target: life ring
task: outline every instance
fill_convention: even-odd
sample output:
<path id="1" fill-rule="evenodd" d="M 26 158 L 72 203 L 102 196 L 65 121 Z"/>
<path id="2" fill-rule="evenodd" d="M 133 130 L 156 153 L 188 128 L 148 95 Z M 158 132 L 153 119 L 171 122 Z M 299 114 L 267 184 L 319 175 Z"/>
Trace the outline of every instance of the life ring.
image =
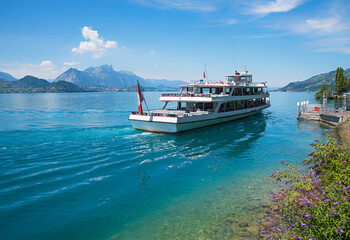
<path id="1" fill-rule="evenodd" d="M 314 111 L 318 112 L 320 109 L 320 107 L 319 106 L 315 106 L 314 109 Z"/>

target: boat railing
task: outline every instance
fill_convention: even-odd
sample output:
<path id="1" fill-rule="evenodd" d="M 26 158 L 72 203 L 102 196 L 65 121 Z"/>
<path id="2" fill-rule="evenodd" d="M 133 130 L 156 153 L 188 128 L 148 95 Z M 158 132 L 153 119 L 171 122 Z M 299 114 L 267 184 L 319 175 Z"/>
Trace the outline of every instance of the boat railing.
<path id="1" fill-rule="evenodd" d="M 138 112 L 133 112 L 130 114 L 134 115 L 147 116 L 152 116 L 167 117 L 172 117 L 176 118 L 179 116 L 175 114 L 163 113 L 156 113 L 152 112 L 148 113 L 149 112 L 143 112 L 143 114 L 141 114 Z"/>
<path id="2" fill-rule="evenodd" d="M 239 82 L 229 81 L 204 81 L 202 82 L 197 80 L 193 80 L 192 79 L 191 84 L 200 85 L 215 85 L 219 84 L 222 85 L 239 86 L 251 86 L 266 87 L 266 83 L 264 82 L 247 82 L 243 81 Z"/>
<path id="3" fill-rule="evenodd" d="M 213 95 L 211 94 L 195 93 L 181 93 L 183 94 L 177 93 L 169 93 L 165 94 L 162 94 L 162 97 L 210 97 Z"/>
<path id="4" fill-rule="evenodd" d="M 229 94 L 225 94 L 221 93 L 220 94 L 208 93 L 171 93 L 165 93 L 167 94 L 162 94 L 162 97 L 223 97 L 230 96 Z M 265 95 L 270 93 L 266 91 L 263 92 L 250 93 L 236 94 L 234 92 L 233 96 L 241 96 L 258 95 Z"/>

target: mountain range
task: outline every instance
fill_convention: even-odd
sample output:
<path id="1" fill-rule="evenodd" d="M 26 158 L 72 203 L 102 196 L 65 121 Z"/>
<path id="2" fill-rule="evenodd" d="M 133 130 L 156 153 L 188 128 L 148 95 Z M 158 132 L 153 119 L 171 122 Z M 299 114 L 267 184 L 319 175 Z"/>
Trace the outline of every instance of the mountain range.
<path id="1" fill-rule="evenodd" d="M 71 68 L 66 71 L 58 76 L 54 81 L 55 82 L 63 81 L 71 83 L 81 87 L 91 87 L 114 88 L 118 88 L 125 89 L 133 87 L 136 85 L 137 81 L 139 81 L 142 87 L 152 89 L 159 89 L 176 88 L 180 85 L 188 84 L 188 82 L 178 80 L 172 81 L 164 79 L 145 79 L 129 71 L 115 71 L 111 65 L 104 65 L 97 67 L 90 67 L 82 71 L 75 68 Z M 7 81 L 14 81 L 18 80 L 9 74 L 4 72 L 0 72 L 0 79 Z"/>
<path id="2" fill-rule="evenodd" d="M 304 81 L 292 82 L 285 86 L 275 91 L 281 91 L 302 92 L 315 92 L 321 89 L 321 88 L 324 84 L 328 84 L 330 85 L 332 90 L 334 91 L 335 87 L 335 78 L 336 72 L 335 70 L 327 73 L 320 74 L 312 77 Z M 348 78 L 350 78 L 350 68 L 344 70 L 344 75 Z"/>
<path id="3" fill-rule="evenodd" d="M 7 81 L 15 81 L 18 80 L 11 75 L 7 73 L 3 72 L 0 71 L 0 79 Z"/>
<path id="4" fill-rule="evenodd" d="M 81 71 L 72 67 L 57 77 L 54 81 L 65 81 L 73 83 L 79 86 L 99 87 L 118 88 L 128 88 L 136 85 L 138 80 L 143 87 L 154 88 L 168 87 L 172 88 L 176 88 L 180 85 L 187 84 L 189 83 L 182 81 L 171 81 L 163 79 L 159 80 L 153 79 L 145 79 L 131 72 L 127 71 L 115 71 L 111 65 L 104 65 L 97 67 L 91 67 Z"/>
<path id="5" fill-rule="evenodd" d="M 5 80 L 2 78 L 0 78 L 0 93 L 41 93 L 46 92 L 44 93 L 51 92 L 83 92 L 87 91 L 87 90 L 77 86 L 75 84 L 63 81 L 53 82 L 51 83 L 46 80 L 37 78 L 32 76 L 26 76 L 23 78 L 18 80 L 10 81 Z"/>
<path id="6" fill-rule="evenodd" d="M 172 81 L 164 79 L 145 79 L 129 71 L 115 71 L 111 65 L 104 65 L 97 67 L 91 67 L 82 71 L 74 68 L 69 69 L 57 77 L 54 81 L 55 82 L 63 81 L 71 83 L 81 87 L 93 87 L 112 88 L 129 89 L 134 88 L 138 80 L 142 87 L 151 89 L 153 90 L 158 89 L 176 88 L 180 85 L 184 85 L 189 83 L 182 81 Z M 317 91 L 325 84 L 329 84 L 334 91 L 335 83 L 335 75 L 336 71 L 331 71 L 331 72 L 320 74 L 303 81 L 292 82 L 285 86 L 274 91 L 290 91 L 294 92 L 313 91 Z M 8 81 L 15 81 L 18 80 L 6 72 L 0 72 L 0 79 Z M 350 68 L 344 70 L 344 75 L 350 78 Z"/>

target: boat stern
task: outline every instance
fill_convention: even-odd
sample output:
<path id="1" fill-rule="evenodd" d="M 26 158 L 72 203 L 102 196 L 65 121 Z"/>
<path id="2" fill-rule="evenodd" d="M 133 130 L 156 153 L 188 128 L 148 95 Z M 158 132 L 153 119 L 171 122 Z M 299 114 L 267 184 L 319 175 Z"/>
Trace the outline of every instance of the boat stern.
<path id="1" fill-rule="evenodd" d="M 133 114 L 130 114 L 129 120 L 131 121 L 132 125 L 135 129 L 140 130 L 159 133 L 174 133 L 178 132 L 177 124 L 177 118 L 173 117 L 169 117 L 153 116 L 136 114 L 132 113 Z"/>

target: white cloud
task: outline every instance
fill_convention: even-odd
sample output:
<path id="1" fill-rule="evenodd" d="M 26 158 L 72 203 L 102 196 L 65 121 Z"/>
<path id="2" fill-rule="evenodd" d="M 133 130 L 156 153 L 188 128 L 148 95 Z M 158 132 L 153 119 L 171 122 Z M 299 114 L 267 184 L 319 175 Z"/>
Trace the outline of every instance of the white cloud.
<path id="1" fill-rule="evenodd" d="M 66 66 L 73 66 L 81 64 L 78 62 L 72 61 L 74 62 L 64 62 L 63 64 Z"/>
<path id="2" fill-rule="evenodd" d="M 34 65 L 32 66 L 38 67 L 44 71 L 53 71 L 55 67 L 54 66 L 52 62 L 53 61 L 46 60 L 48 61 L 43 61 L 38 65 Z"/>
<path id="3" fill-rule="evenodd" d="M 257 14 L 267 14 L 281 12 L 287 12 L 297 7 L 305 2 L 305 0 L 275 0 L 271 1 L 264 1 L 260 3 L 261 4 L 255 2 L 251 11 L 252 13 Z"/>
<path id="4" fill-rule="evenodd" d="M 285 34 L 290 35 L 288 34 L 298 35 L 303 37 L 303 44 L 309 49 L 318 52 L 336 52 L 344 54 L 350 54 L 350 28 L 348 24 L 349 18 L 344 14 L 339 13 L 334 11 L 334 9 L 330 9 L 327 11 L 323 11 L 326 17 L 303 17 L 298 19 L 293 17 L 293 19 L 289 18 L 282 20 L 274 25 L 268 26 L 276 30 L 286 30 Z"/>
<path id="5" fill-rule="evenodd" d="M 186 0 L 134 0 L 142 4 L 160 8 L 172 9 L 185 10 L 189 10 L 200 11 L 209 12 L 217 10 L 216 6 L 212 3 L 214 1 Z"/>
<path id="6" fill-rule="evenodd" d="M 320 30 L 323 32 L 331 32 L 338 31 L 340 27 L 338 24 L 339 22 L 339 20 L 335 18 L 326 18 L 324 19 L 308 19 L 305 21 L 308 27 L 312 29 L 319 30 Z"/>
<path id="7" fill-rule="evenodd" d="M 80 44 L 78 48 L 73 48 L 71 53 L 82 54 L 89 52 L 93 53 L 93 58 L 98 58 L 104 55 L 107 51 L 107 49 L 116 48 L 117 46 L 117 42 L 115 41 L 105 41 L 101 38 L 96 30 L 92 30 L 91 27 L 84 26 L 82 30 L 82 34 L 84 38 L 88 40 L 89 41 L 84 41 L 80 42 Z"/>
<path id="8" fill-rule="evenodd" d="M 57 77 L 58 76 L 58 72 L 52 61 L 48 60 L 45 60 L 40 63 L 36 64 L 24 63 L 1 63 L 0 65 L 2 69 L 2 71 L 9 73 L 15 77 L 17 78 L 21 78 L 27 75 L 31 75 L 40 78 L 49 79 L 53 79 Z"/>
<path id="9" fill-rule="evenodd" d="M 336 35 L 347 35 L 350 28 L 347 24 L 347 21 L 343 19 L 339 16 L 340 17 L 312 18 L 305 18 L 300 20 L 296 20 L 278 24 L 275 25 L 274 28 L 279 29 L 286 29 L 290 31 L 295 34 L 302 34 L 306 35 L 310 37 L 317 37 L 321 36 L 328 37 L 333 37 Z M 332 14 L 327 14 L 330 15 Z"/>
<path id="10" fill-rule="evenodd" d="M 226 25 L 232 25 L 237 23 L 237 20 L 235 19 L 230 19 L 226 20 L 225 24 L 226 22 Z"/>
<path id="11" fill-rule="evenodd" d="M 151 54 L 155 54 L 157 52 L 153 49 L 151 49 L 150 52 Z"/>
<path id="12" fill-rule="evenodd" d="M 204 28 L 217 27 L 221 27 L 233 25 L 238 23 L 239 22 L 235 19 L 225 19 L 221 20 L 216 20 L 211 23 L 202 25 L 193 25 L 193 27 L 200 27 Z"/>

